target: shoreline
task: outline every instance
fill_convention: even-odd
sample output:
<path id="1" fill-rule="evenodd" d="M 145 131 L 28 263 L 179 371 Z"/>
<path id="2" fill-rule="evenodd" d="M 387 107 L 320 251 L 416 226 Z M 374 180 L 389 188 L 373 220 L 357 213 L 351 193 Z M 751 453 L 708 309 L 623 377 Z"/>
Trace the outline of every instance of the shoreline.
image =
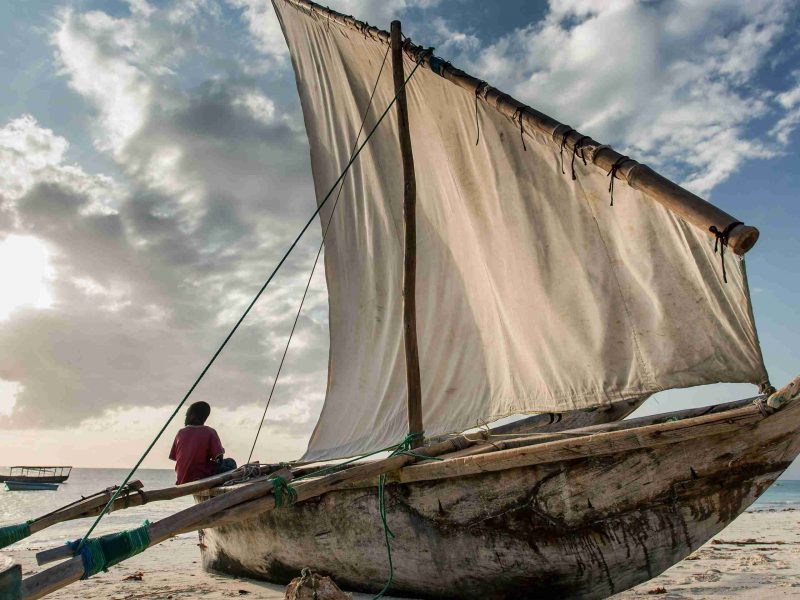
<path id="1" fill-rule="evenodd" d="M 636 587 L 612 596 L 613 600 L 630 600 L 655 597 L 670 600 L 705 598 L 720 600 L 759 600 L 765 598 L 800 598 L 800 509 L 770 509 L 743 513 L 734 522 L 687 558 L 658 576 Z M 52 594 L 48 598 L 63 600 L 79 597 L 89 600 L 131 600 L 137 598 L 175 600 L 202 597 L 206 600 L 219 600 L 235 597 L 281 600 L 284 596 L 285 586 L 209 573 L 202 570 L 196 534 L 186 534 L 167 541 L 86 581 L 79 582 Z M 24 577 L 36 571 L 35 552 L 49 546 L 30 539 L 3 551 L 22 564 Z M 355 593 L 354 600 L 369 600 L 373 595 Z"/>

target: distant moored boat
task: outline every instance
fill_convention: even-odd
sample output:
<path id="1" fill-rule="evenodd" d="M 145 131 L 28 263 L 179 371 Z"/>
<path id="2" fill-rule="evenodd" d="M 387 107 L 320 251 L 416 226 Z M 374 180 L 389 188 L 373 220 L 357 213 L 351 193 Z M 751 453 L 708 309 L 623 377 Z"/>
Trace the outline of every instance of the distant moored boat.
<path id="1" fill-rule="evenodd" d="M 72 466 L 11 466 L 8 474 L 0 474 L 0 483 L 5 482 L 13 482 L 18 483 L 22 482 L 42 484 L 46 483 L 53 484 L 63 483 L 67 480 L 71 472 Z"/>
<path id="2" fill-rule="evenodd" d="M 4 483 L 8 491 L 31 491 L 46 490 L 53 491 L 57 490 L 60 484 L 58 483 L 30 482 L 32 481 L 19 481 L 9 480 Z"/>

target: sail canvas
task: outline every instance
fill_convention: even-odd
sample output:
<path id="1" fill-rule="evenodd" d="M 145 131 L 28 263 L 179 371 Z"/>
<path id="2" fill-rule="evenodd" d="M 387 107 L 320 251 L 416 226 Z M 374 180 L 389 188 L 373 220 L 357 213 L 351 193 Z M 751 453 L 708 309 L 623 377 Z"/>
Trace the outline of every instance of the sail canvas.
<path id="1" fill-rule="evenodd" d="M 526 128 L 425 67 L 418 68 L 407 89 L 417 184 L 417 314 L 424 428 L 427 436 L 461 430 L 514 413 L 559 412 L 597 407 L 667 389 L 725 381 L 759 383 L 767 379 L 753 321 L 743 259 L 730 252 L 725 255 L 728 283 L 723 281 L 713 238 L 644 194 L 617 180 L 611 207 L 606 173 L 578 155 L 573 163 L 570 151 L 561 152 L 559 141 Z M 327 397 L 305 458 L 320 459 L 353 455 L 397 443 L 407 432 L 405 369 L 402 333 L 403 181 L 396 120 L 386 118 L 350 170 L 325 243 L 331 338 Z M 317 197 L 321 199 L 345 167 L 387 45 L 284 0 L 273 0 L 291 52 L 309 141 Z M 368 131 L 395 94 L 388 68 L 380 79 L 365 127 Z M 330 218 L 332 203 L 320 213 L 323 224 Z M 415 67 L 406 57 L 406 74 Z M 481 134 L 477 145 L 476 116 Z"/>

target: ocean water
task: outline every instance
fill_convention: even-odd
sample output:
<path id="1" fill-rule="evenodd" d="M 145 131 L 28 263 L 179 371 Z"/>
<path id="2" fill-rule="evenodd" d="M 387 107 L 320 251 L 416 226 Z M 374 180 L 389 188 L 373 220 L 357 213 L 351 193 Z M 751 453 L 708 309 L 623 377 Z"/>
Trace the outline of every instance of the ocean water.
<path id="1" fill-rule="evenodd" d="M 55 491 L 7 491 L 4 484 L 0 484 L 0 525 L 19 523 L 45 514 L 73 501 L 121 483 L 128 471 L 124 469 L 73 469 L 69 479 Z M 95 530 L 97 535 L 137 527 L 145 520 L 156 521 L 193 504 L 193 500 L 191 496 L 164 502 L 157 502 L 111 513 L 105 516 Z M 44 530 L 19 543 L 32 548 L 48 547 L 84 536 L 95 517 L 58 524 Z M 161 469 L 141 469 L 132 477 L 143 482 L 145 490 L 167 487 L 175 484 L 175 474 L 173 470 Z M 6 474 L 8 469 L 0 468 L 0 473 Z M 189 537 L 196 534 L 183 534 Z"/>
<path id="2" fill-rule="evenodd" d="M 748 510 L 753 512 L 790 509 L 800 510 L 800 481 L 796 480 L 778 480 L 760 497 L 756 501 Z"/>
<path id="3" fill-rule="evenodd" d="M 58 491 L 40 491 L 10 492 L 0 483 L 0 525 L 17 523 L 43 515 L 68 503 L 121 482 L 128 471 L 121 469 L 74 469 L 68 481 L 60 485 Z M 192 496 L 165 502 L 156 502 L 143 506 L 115 512 L 105 516 L 95 531 L 101 534 L 137 527 L 146 519 L 156 521 L 193 504 Z M 780 480 L 770 487 L 748 510 L 753 511 L 763 511 L 793 509 L 800 510 L 800 481 L 790 480 Z M 31 548 L 50 547 L 68 540 L 82 537 L 94 519 L 81 519 L 53 526 L 19 543 Z M 172 486 L 175 480 L 174 470 L 142 469 L 133 477 L 142 481 L 146 490 Z M 0 473 L 6 473 L 5 469 L 0 468 Z M 194 533 L 182 534 L 191 537 Z"/>

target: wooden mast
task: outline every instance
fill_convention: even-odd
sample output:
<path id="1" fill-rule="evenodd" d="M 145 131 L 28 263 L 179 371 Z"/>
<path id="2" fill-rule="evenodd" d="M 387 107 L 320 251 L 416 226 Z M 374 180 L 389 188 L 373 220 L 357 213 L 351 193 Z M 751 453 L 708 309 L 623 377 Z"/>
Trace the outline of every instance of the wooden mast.
<path id="1" fill-rule="evenodd" d="M 391 50 L 394 88 L 397 95 L 396 101 L 399 139 L 402 158 L 404 185 L 404 234 L 403 320 L 408 400 L 408 422 L 410 434 L 423 434 L 421 398 L 421 388 L 416 327 L 415 300 L 416 258 L 416 219 L 415 215 L 416 191 L 415 172 L 409 126 L 407 102 L 404 84 L 405 78 L 403 62 L 403 52 L 400 21 L 395 20 L 391 24 Z M 419 438 L 415 440 L 414 447 L 423 441 Z"/>

